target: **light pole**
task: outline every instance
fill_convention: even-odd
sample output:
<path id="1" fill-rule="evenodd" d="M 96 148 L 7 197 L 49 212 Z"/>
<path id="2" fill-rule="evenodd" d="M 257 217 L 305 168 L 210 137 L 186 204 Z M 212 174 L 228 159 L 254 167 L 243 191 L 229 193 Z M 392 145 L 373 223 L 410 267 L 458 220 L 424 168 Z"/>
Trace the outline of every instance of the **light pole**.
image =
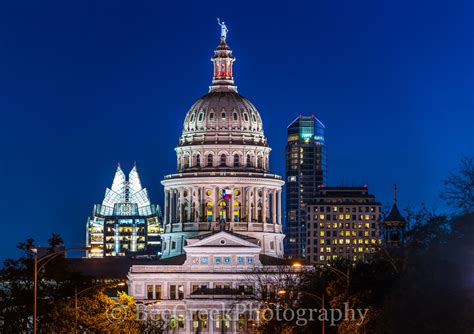
<path id="1" fill-rule="evenodd" d="M 100 284 L 88 287 L 78 292 L 76 286 L 75 289 L 75 325 L 74 327 L 75 331 L 73 332 L 77 333 L 78 312 L 78 296 L 89 290 L 104 287 L 122 287 L 126 285 L 126 283 L 124 282 L 120 282 L 116 283 L 108 283 Z"/>
<path id="2" fill-rule="evenodd" d="M 66 253 L 67 251 L 74 250 L 91 250 L 91 247 L 84 247 L 82 248 L 75 248 L 63 249 L 59 251 L 48 254 L 38 259 L 38 248 L 31 248 L 31 250 L 34 254 L 34 291 L 33 314 L 33 334 L 36 334 L 37 330 L 37 286 L 38 274 L 39 270 L 43 268 L 46 264 L 56 256 L 62 254 Z M 38 269 L 38 264 L 43 261 L 40 266 Z"/>
<path id="3" fill-rule="evenodd" d="M 349 288 L 350 280 L 350 276 L 349 267 L 348 265 L 346 273 L 345 273 L 342 271 L 329 265 L 324 266 L 341 277 L 345 278 L 346 280 L 347 288 Z"/>
<path id="4" fill-rule="evenodd" d="M 300 291 L 298 292 L 309 296 L 316 300 L 320 305 L 322 309 L 323 313 L 322 328 L 322 334 L 325 334 L 325 320 L 326 312 L 324 304 L 325 304 L 324 299 L 324 292 L 321 297 L 311 293 L 303 291 Z M 281 296 L 286 294 L 286 290 L 282 288 L 278 292 L 279 295 Z"/>

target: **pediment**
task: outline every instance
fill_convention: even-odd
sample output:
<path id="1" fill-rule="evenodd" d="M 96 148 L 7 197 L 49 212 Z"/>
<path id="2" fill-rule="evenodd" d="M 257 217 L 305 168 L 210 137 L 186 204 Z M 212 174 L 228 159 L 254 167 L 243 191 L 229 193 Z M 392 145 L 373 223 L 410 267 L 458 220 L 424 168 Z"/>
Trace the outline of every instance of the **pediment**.
<path id="1" fill-rule="evenodd" d="M 215 234 L 210 235 L 201 239 L 188 239 L 187 241 L 188 243 L 185 249 L 195 248 L 212 247 L 228 248 L 229 247 L 242 247 L 258 249 L 261 247 L 256 244 L 255 239 L 228 232 L 223 231 Z"/>

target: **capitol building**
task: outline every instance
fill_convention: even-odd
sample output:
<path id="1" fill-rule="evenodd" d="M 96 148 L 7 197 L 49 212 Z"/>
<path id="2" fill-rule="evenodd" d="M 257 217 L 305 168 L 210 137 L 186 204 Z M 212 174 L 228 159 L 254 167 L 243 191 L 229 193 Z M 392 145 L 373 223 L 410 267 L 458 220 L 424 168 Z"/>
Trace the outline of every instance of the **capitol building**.
<path id="1" fill-rule="evenodd" d="M 254 105 L 239 93 L 234 83 L 232 66 L 235 59 L 226 41 L 226 35 L 222 34 L 220 42 L 212 57 L 214 76 L 208 93 L 193 104 L 185 116 L 182 133 L 176 148 L 177 173 L 166 176 L 162 183 L 165 192 L 163 245 L 162 250 L 163 258 L 181 255 L 187 239 L 204 235 L 222 229 L 257 239 L 263 254 L 276 257 L 283 257 L 283 242 L 281 210 L 281 191 L 284 183 L 280 176 L 270 173 L 269 157 L 271 149 L 264 134 L 262 119 Z"/>
<path id="2" fill-rule="evenodd" d="M 222 22 L 220 42 L 211 59 L 213 66 L 213 79 L 208 93 L 196 101 L 185 115 L 182 133 L 176 148 L 177 173 L 165 176 L 163 183 L 165 195 L 163 214 L 162 259 L 153 263 L 132 265 L 127 276 L 130 295 L 149 312 L 164 320 L 168 331 L 173 333 L 214 332 L 250 333 L 255 331 L 259 323 L 259 310 L 251 305 L 262 297 L 259 290 L 274 296 L 283 283 L 274 278 L 263 282 L 257 276 L 273 277 L 284 268 L 292 269 L 291 265 L 284 259 L 281 194 L 284 183 L 279 175 L 270 173 L 270 147 L 265 136 L 261 117 L 254 105 L 239 93 L 234 83 L 232 66 L 235 60 L 226 40 L 228 30 Z M 212 317 L 211 310 L 218 310 L 217 314 Z"/>

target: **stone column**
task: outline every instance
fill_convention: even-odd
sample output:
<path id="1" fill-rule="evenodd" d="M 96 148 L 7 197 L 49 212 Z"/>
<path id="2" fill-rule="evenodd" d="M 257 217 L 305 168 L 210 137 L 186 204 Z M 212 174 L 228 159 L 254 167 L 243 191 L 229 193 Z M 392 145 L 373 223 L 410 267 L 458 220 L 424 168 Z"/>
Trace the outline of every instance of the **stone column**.
<path id="1" fill-rule="evenodd" d="M 277 222 L 280 226 L 281 224 L 281 207 L 282 209 L 281 202 L 281 190 L 278 190 L 277 193 L 278 201 L 277 218 Z"/>
<path id="2" fill-rule="evenodd" d="M 256 221 L 258 222 L 258 195 L 259 189 L 255 187 L 254 190 L 254 203 L 253 214 Z"/>
<path id="3" fill-rule="evenodd" d="M 168 213 L 168 199 L 169 191 L 165 189 L 164 194 L 165 195 L 164 202 L 164 213 L 163 218 L 164 216 L 164 225 L 167 225 L 169 220 Z"/>
<path id="4" fill-rule="evenodd" d="M 169 218 L 169 223 L 172 224 L 174 223 L 174 189 L 170 189 L 169 191 L 170 197 L 170 201 Z"/>
<path id="5" fill-rule="evenodd" d="M 262 222 L 265 223 L 266 223 L 267 211 L 267 196 L 266 196 L 268 191 L 267 188 L 262 188 Z"/>
<path id="6" fill-rule="evenodd" d="M 231 197 L 229 201 L 229 217 L 230 217 L 229 221 L 232 222 L 233 222 L 233 210 L 234 194 L 234 187 L 231 187 L 230 189 L 232 193 Z"/>
<path id="7" fill-rule="evenodd" d="M 179 191 L 180 195 L 179 202 L 179 220 L 181 225 L 183 224 L 184 220 L 183 221 L 184 205 L 184 188 L 180 188 Z"/>
<path id="8" fill-rule="evenodd" d="M 191 214 L 193 210 L 194 200 L 194 196 L 193 192 L 194 188 L 193 187 L 189 187 L 188 190 L 188 222 L 192 222 L 191 219 Z"/>
<path id="9" fill-rule="evenodd" d="M 252 214 L 251 197 L 251 187 L 248 187 L 247 194 L 247 204 L 248 218 L 247 216 L 248 223 L 251 223 L 252 221 Z"/>
<path id="10" fill-rule="evenodd" d="M 272 224 L 276 225 L 275 224 L 277 223 L 276 216 L 276 198 L 277 190 L 273 189 L 275 190 L 272 190 Z"/>
<path id="11" fill-rule="evenodd" d="M 216 186 L 214 189 L 214 204 L 213 202 L 214 210 L 214 215 L 213 219 L 214 221 L 218 221 L 219 213 L 219 208 L 218 204 L 219 200 L 219 187 Z"/>

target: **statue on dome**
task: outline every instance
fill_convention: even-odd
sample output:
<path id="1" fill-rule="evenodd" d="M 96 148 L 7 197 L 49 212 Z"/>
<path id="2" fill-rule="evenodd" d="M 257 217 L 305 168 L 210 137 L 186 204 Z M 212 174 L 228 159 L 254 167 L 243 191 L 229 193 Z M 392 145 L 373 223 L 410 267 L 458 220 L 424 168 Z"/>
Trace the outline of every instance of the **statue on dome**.
<path id="1" fill-rule="evenodd" d="M 220 25 L 221 29 L 221 38 L 225 40 L 226 38 L 227 32 L 229 31 L 227 27 L 226 26 L 224 21 L 221 22 L 219 18 L 217 18 L 218 24 Z"/>

